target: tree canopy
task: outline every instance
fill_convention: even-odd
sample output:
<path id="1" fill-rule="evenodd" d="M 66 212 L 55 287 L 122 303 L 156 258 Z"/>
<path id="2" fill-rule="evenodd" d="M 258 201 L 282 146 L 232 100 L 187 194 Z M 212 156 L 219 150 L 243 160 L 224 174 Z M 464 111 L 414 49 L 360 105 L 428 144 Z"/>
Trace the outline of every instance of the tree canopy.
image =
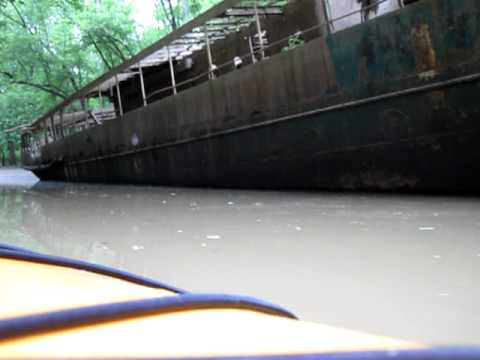
<path id="1" fill-rule="evenodd" d="M 141 0 L 152 1 L 155 6 L 156 26 L 142 27 L 135 21 L 131 4 L 125 0 L 0 0 L 0 148 L 10 138 L 18 141 L 18 134 L 5 134 L 3 130 L 30 122 L 107 70 L 129 58 L 142 49 L 204 10 L 219 0 Z"/>

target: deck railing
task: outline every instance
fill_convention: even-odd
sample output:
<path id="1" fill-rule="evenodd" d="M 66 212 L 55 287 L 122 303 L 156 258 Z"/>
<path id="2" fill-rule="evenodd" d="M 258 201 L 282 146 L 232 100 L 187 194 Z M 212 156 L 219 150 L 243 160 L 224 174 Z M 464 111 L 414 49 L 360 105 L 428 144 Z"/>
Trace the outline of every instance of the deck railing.
<path id="1" fill-rule="evenodd" d="M 253 64 L 252 57 L 259 58 L 254 62 L 261 61 L 261 53 L 270 49 L 284 45 L 288 46 L 291 39 L 295 37 L 304 37 L 318 30 L 327 29 L 327 32 L 331 32 L 335 23 L 344 19 L 373 10 L 379 5 L 387 2 L 391 2 L 391 0 L 378 0 L 370 5 L 343 15 L 320 23 L 304 30 L 300 30 L 287 36 L 266 45 L 264 45 L 262 49 L 254 50 L 248 53 L 238 56 L 234 59 L 216 66 L 215 70 L 208 70 L 190 79 L 175 84 L 175 86 L 168 86 L 157 90 L 147 95 L 147 101 L 148 100 L 155 96 L 165 92 L 173 92 L 174 88 L 179 92 L 179 88 L 189 85 L 196 82 L 201 79 L 209 80 L 212 79 L 212 74 L 216 76 L 222 69 L 230 68 L 230 70 L 225 73 L 232 71 L 235 67 L 235 62 L 239 59 L 248 63 Z M 400 8 L 405 6 L 403 0 L 397 0 Z M 319 35 L 321 38 L 323 35 Z"/>

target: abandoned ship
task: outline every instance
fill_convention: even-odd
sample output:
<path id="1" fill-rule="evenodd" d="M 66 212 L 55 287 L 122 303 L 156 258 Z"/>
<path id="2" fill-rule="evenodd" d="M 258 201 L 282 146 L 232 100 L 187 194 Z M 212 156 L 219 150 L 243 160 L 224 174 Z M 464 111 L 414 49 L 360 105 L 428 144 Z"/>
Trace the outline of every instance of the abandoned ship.
<path id="1" fill-rule="evenodd" d="M 480 186 L 480 152 L 477 147 L 480 125 L 480 2 L 476 0 L 384 0 L 377 1 L 334 0 L 225 0 L 132 58 L 91 83 L 24 129 L 22 135 L 23 165 L 45 180 L 241 188 L 430 191 L 477 191 Z"/>

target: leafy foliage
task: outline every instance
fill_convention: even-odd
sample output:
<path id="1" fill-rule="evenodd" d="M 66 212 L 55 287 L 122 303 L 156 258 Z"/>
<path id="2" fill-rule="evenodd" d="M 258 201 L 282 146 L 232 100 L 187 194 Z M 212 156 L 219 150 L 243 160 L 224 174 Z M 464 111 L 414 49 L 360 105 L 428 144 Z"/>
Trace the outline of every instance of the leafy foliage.
<path id="1" fill-rule="evenodd" d="M 293 35 L 288 38 L 288 45 L 283 48 L 282 47 L 282 52 L 284 52 L 295 48 L 296 47 L 301 45 L 304 44 L 304 41 L 301 33 L 298 33 Z"/>
<path id="2" fill-rule="evenodd" d="M 132 14 L 132 9 L 127 0 L 0 0 L 0 150 L 10 138 L 18 143 L 19 138 L 17 133 L 5 134 L 4 130 L 23 124 L 27 124 L 107 70 L 129 58 L 164 35 L 205 10 L 219 0 L 140 0 L 155 2 L 157 26 L 138 31 L 140 24 L 135 23 Z"/>
<path id="3" fill-rule="evenodd" d="M 155 17 L 157 21 L 160 35 L 164 35 L 176 29 L 189 20 L 195 17 L 217 2 L 219 0 L 153 0 L 156 10 Z"/>

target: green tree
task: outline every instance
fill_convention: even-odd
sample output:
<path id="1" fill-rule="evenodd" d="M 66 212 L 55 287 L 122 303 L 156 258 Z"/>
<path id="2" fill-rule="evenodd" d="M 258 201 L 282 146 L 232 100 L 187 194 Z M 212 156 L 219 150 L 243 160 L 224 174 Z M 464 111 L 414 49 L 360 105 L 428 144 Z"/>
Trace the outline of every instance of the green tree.
<path id="1" fill-rule="evenodd" d="M 176 29 L 186 22 L 204 11 L 219 1 L 220 0 L 176 0 L 178 1 L 170 0 L 153 0 L 156 10 L 155 16 L 158 24 L 158 28 L 161 34 L 163 35 Z"/>
<path id="2" fill-rule="evenodd" d="M 0 7 L 0 95 L 0 110 L 1 108 L 0 131 L 22 123 L 29 122 L 46 111 L 56 103 L 66 98 L 106 70 L 124 61 L 139 50 L 140 44 L 130 7 L 122 1 L 106 0 L 69 0 L 3 0 Z M 7 135 L 2 132 L 0 136 L 0 146 L 13 135 Z"/>

